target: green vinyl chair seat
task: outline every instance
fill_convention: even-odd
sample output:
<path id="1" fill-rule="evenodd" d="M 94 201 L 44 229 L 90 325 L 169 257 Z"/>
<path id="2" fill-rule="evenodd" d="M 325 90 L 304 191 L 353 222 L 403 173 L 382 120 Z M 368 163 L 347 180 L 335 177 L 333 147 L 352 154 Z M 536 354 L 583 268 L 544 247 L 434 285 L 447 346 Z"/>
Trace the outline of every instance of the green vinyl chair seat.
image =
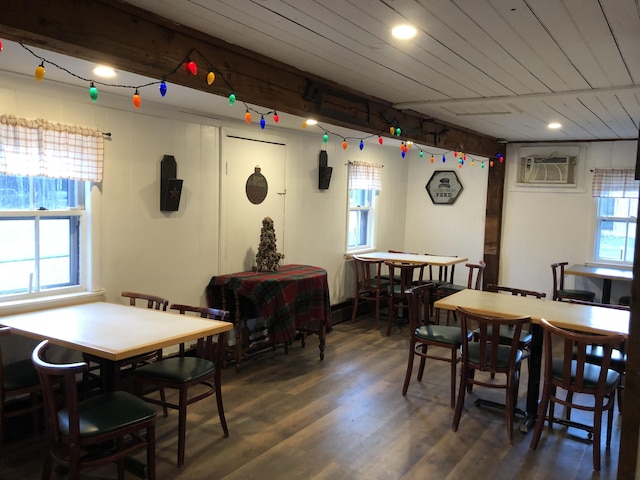
<path id="1" fill-rule="evenodd" d="M 451 344 L 460 346 L 461 342 L 461 330 L 459 327 L 429 324 L 421 326 L 415 329 L 415 336 L 421 339 L 430 340 L 438 342 Z"/>
<path id="2" fill-rule="evenodd" d="M 148 403 L 132 394 L 122 391 L 114 391 L 78 403 L 80 436 L 87 436 L 97 435 L 115 431 L 142 421 L 153 419 L 156 415 L 156 409 Z M 65 435 L 69 435 L 69 413 L 66 408 L 57 413 L 61 432 Z"/>
<path id="3" fill-rule="evenodd" d="M 183 357 L 174 357 L 166 358 L 161 361 L 146 365 L 138 368 L 136 374 L 143 378 L 153 378 L 164 382 L 177 383 L 188 383 L 212 372 L 216 369 L 214 362 L 204 358 L 185 356 Z"/>
<path id="4" fill-rule="evenodd" d="M 498 345 L 497 358 L 496 366 L 499 368 L 507 368 L 509 365 L 509 356 L 511 351 L 511 347 L 506 345 Z M 480 345 L 474 341 L 473 343 L 469 343 L 468 350 L 469 361 L 474 364 L 478 364 L 480 360 Z M 515 363 L 518 364 L 522 360 L 523 352 L 518 349 L 516 354 Z M 488 347 L 486 350 L 486 358 L 489 363 L 490 357 L 491 352 Z"/>
<path id="5" fill-rule="evenodd" d="M 584 370 L 584 388 L 595 390 L 601 370 L 601 367 L 598 365 L 587 363 Z M 554 359 L 552 363 L 552 372 L 553 378 L 559 381 L 563 380 L 563 372 L 564 364 L 563 359 Z M 607 389 L 615 387 L 618 383 L 620 379 L 620 374 L 614 370 L 609 369 L 606 376 L 605 385 Z M 571 373 L 572 381 L 575 377 L 575 370 L 576 360 L 572 361 Z"/>
<path id="6" fill-rule="evenodd" d="M 569 297 L 587 301 L 593 301 L 595 296 L 594 292 L 584 290 L 574 289 L 562 289 L 557 291 L 557 294 L 562 297 Z"/>
<path id="7" fill-rule="evenodd" d="M 28 387 L 41 384 L 38 375 L 38 374 L 30 358 L 25 359 L 4 365 L 3 370 L 4 377 L 3 382 L 4 388 L 8 390 L 19 390 Z"/>

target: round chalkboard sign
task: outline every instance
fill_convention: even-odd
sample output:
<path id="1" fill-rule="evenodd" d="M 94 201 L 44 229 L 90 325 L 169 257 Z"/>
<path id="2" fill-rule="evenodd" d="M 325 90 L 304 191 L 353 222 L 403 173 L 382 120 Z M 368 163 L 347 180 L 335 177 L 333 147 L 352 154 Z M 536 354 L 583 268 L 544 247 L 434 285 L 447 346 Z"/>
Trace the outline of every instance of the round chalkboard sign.
<path id="1" fill-rule="evenodd" d="M 263 202 L 267 195 L 268 189 L 267 179 L 259 172 L 261 171 L 260 167 L 255 167 L 254 173 L 249 176 L 246 183 L 246 195 L 250 202 L 254 204 L 259 204 Z"/>

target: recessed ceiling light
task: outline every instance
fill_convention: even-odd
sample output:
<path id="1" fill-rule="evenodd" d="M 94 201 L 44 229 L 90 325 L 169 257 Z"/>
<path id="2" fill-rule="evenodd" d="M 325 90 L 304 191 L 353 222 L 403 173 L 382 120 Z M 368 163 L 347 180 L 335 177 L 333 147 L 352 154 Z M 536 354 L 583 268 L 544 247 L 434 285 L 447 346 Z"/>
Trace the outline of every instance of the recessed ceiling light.
<path id="1" fill-rule="evenodd" d="M 410 25 L 399 25 L 392 29 L 392 36 L 398 39 L 405 40 L 413 38 L 417 34 L 416 28 Z"/>
<path id="2" fill-rule="evenodd" d="M 561 124 L 556 122 L 551 122 L 553 123 L 549 123 L 548 126 L 549 129 L 557 129 L 561 128 L 562 125 Z"/>
<path id="3" fill-rule="evenodd" d="M 115 76 L 116 74 L 115 70 L 113 68 L 106 66 L 99 65 L 93 69 L 93 73 L 98 76 L 104 78 L 111 78 Z"/>
<path id="4" fill-rule="evenodd" d="M 313 119 L 308 119 L 305 121 L 306 125 L 316 125 L 318 123 L 317 120 Z"/>

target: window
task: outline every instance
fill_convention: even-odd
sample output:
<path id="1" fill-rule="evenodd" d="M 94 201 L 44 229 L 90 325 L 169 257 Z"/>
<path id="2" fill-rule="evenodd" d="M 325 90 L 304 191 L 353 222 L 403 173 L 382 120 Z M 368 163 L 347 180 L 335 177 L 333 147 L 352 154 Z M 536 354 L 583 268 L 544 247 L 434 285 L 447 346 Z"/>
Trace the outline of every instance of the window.
<path id="1" fill-rule="evenodd" d="M 347 241 L 347 251 L 354 251 L 375 248 L 375 207 L 377 195 L 381 189 L 381 165 L 364 162 L 351 162 L 349 168 L 349 199 Z"/>
<path id="2" fill-rule="evenodd" d="M 627 264 L 631 265 L 634 259 L 639 187 L 640 183 L 634 179 L 634 170 L 610 169 L 612 170 L 595 170 L 593 182 L 593 195 L 598 202 L 594 260 L 601 262 Z"/>
<path id="3" fill-rule="evenodd" d="M 85 290 L 85 276 L 88 253 L 90 249 L 87 238 L 85 196 L 92 181 L 101 181 L 103 149 L 101 132 L 49 123 L 43 120 L 30 121 L 8 116 L 0 116 L 0 300 L 27 298 Z"/>
<path id="4" fill-rule="evenodd" d="M 81 285 L 81 271 L 80 248 L 81 232 L 80 227 L 84 218 L 84 211 L 80 208 L 83 204 L 83 182 L 64 179 L 52 179 L 41 177 L 29 177 L 0 175 L 0 297 L 21 294 L 32 294 L 62 287 L 72 287 Z"/>

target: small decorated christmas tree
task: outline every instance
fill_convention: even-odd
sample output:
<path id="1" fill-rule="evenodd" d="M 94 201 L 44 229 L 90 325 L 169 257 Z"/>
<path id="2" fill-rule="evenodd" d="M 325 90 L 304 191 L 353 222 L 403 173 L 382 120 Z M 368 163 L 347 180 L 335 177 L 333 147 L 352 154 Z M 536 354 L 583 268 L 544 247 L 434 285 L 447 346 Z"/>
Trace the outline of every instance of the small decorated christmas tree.
<path id="1" fill-rule="evenodd" d="M 273 220 L 269 217 L 265 217 L 262 222 L 262 226 L 258 251 L 256 257 L 256 266 L 252 269 L 259 272 L 271 272 L 277 270 L 281 259 L 284 258 L 284 254 L 277 253 L 276 238 Z"/>

